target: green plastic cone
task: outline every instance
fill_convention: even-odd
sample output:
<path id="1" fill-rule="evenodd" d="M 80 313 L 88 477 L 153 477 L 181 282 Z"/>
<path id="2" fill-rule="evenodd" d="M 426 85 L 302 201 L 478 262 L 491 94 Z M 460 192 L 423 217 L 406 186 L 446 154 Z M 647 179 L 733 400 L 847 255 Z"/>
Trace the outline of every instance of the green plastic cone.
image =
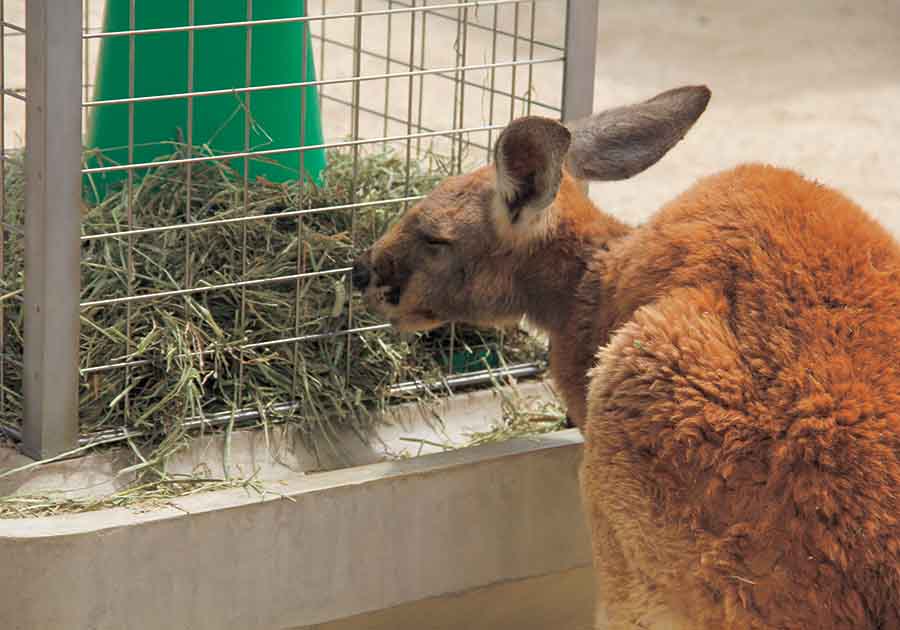
<path id="1" fill-rule="evenodd" d="M 302 145 L 322 145 L 323 137 L 316 86 L 252 92 L 251 99 L 250 149 L 270 149 L 301 146 L 301 124 L 305 125 Z M 255 25 L 252 29 L 251 86 L 258 86 L 316 80 L 311 43 L 304 37 L 305 23 Z M 145 96 L 188 92 L 188 32 L 135 36 L 134 96 Z M 247 26 L 194 31 L 194 91 L 240 88 L 246 85 Z M 187 141 L 188 100 L 183 98 L 134 104 L 134 162 L 140 163 L 173 153 L 172 141 Z M 237 152 L 245 150 L 245 124 L 244 93 L 193 97 L 193 142 L 194 146 L 207 145 L 215 152 Z M 87 167 L 128 163 L 129 105 L 120 104 L 92 107 L 89 118 L 87 148 L 102 151 L 103 158 L 90 157 Z M 129 36 L 102 38 L 93 101 L 129 97 Z M 183 26 L 189 24 L 188 1 L 136 0 L 135 29 Z M 208 24 L 247 20 L 247 0 L 195 0 L 195 24 Z M 251 159 L 247 175 L 252 178 L 261 176 L 277 183 L 298 178 L 301 166 L 299 151 L 267 157 L 275 163 Z M 253 2 L 253 20 L 303 16 L 305 12 L 304 0 L 268 0 Z M 104 31 L 130 31 L 130 0 L 107 0 Z M 89 196 L 103 198 L 109 185 L 127 177 L 125 170 L 90 174 L 85 181 Z M 326 161 L 323 149 L 313 149 L 302 153 L 302 166 L 309 178 L 318 183 Z M 243 159 L 232 160 L 231 166 L 243 174 Z"/>

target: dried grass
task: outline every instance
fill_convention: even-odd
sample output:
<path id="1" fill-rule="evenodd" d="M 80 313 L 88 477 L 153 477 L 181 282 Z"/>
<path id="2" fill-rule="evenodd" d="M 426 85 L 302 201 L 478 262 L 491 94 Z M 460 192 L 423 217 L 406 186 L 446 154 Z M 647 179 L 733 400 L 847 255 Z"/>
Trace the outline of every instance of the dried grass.
<path id="1" fill-rule="evenodd" d="M 166 479 L 160 463 L 185 444 L 190 421 L 250 408 L 258 413 L 256 423 L 289 422 L 313 450 L 332 446 L 336 435 L 351 429 L 364 440 L 391 398 L 390 387 L 400 381 L 440 379 L 450 361 L 447 331 L 404 338 L 384 329 L 357 336 L 324 336 L 347 328 L 352 310 L 352 327 L 381 324 L 350 293 L 345 273 L 298 280 L 222 289 L 82 309 L 81 368 L 128 362 L 133 366 L 83 374 L 80 383 L 80 421 L 83 434 L 109 434 L 125 429 L 140 437 L 129 440 L 142 471 L 156 473 L 138 484 Z M 347 266 L 355 255 L 379 236 L 404 205 L 375 203 L 358 210 L 301 211 L 417 195 L 429 191 L 443 173 L 427 171 L 389 152 L 360 155 L 332 151 L 322 186 L 251 181 L 245 188 L 238 174 L 223 162 L 202 162 L 192 166 L 189 189 L 186 166 L 159 166 L 135 181 L 130 199 L 127 186 L 109 195 L 102 203 L 83 207 L 82 231 L 87 236 L 138 228 L 173 227 L 163 232 L 82 240 L 82 302 L 320 271 Z M 22 411 L 21 385 L 24 182 L 20 154 L 7 161 L 2 301 L 4 318 L 3 395 L 0 423 L 18 428 Z M 484 333 L 458 326 L 456 349 L 469 348 L 476 364 L 485 356 L 510 363 L 544 360 L 544 348 L 522 331 Z M 312 335 L 324 337 L 293 343 L 274 343 L 277 339 Z M 434 391 L 426 390 L 409 396 L 426 404 Z M 185 157 L 187 147 L 174 143 L 171 158 Z M 525 416 L 516 416 L 506 431 L 512 433 Z M 200 223 L 192 229 L 177 229 L 187 221 Z M 207 149 L 193 146 L 191 155 L 200 155 Z M 224 219 L 234 220 L 224 225 L 203 225 Z"/>

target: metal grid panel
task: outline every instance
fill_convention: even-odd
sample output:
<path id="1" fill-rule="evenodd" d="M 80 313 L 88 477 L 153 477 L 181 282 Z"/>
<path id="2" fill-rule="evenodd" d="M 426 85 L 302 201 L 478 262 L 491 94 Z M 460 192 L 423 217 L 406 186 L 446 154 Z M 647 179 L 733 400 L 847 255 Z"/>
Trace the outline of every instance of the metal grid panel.
<path id="1" fill-rule="evenodd" d="M 349 295 L 349 262 L 325 269 L 307 270 L 302 253 L 304 218 L 317 213 L 352 213 L 351 238 L 370 206 L 394 203 L 400 210 L 419 198 L 408 193 L 393 199 L 358 201 L 335 207 L 293 207 L 279 213 L 197 221 L 191 214 L 192 167 L 206 161 L 243 161 L 243 204 L 248 206 L 248 165 L 251 160 L 285 154 L 297 155 L 301 174 L 305 153 L 316 148 L 342 150 L 352 155 L 355 181 L 357 161 L 369 150 L 391 147 L 410 164 L 423 161 L 456 173 L 489 160 L 496 135 L 512 117 L 531 113 L 562 118 L 565 110 L 573 112 L 591 108 L 593 73 L 593 28 L 566 28 L 565 9 L 596 15 L 596 1 L 564 3 L 550 0 L 308 0 L 305 17 L 270 20 L 253 19 L 253 0 L 248 0 L 245 19 L 221 24 L 195 24 L 195 0 L 185 0 L 190 20 L 184 26 L 138 30 L 134 22 L 136 0 L 117 0 L 131 3 L 131 28 L 111 34 L 92 21 L 94 0 L 83 0 L 83 14 L 79 12 L 82 47 L 82 110 L 85 120 L 94 107 L 128 107 L 127 161 L 81 169 L 82 175 L 125 172 L 128 204 L 123 224 L 105 233 L 81 235 L 81 243 L 111 239 L 127 242 L 128 283 L 100 299 L 81 301 L 80 310 L 123 308 L 128 325 L 122 356 L 94 365 L 81 365 L 80 377 L 121 378 L 124 412 L 128 417 L 131 371 L 146 361 L 128 359 L 135 350 L 130 328 L 132 309 L 137 303 L 226 290 L 239 289 L 241 329 L 248 323 L 246 289 L 272 283 L 291 283 L 296 290 L 294 325 L 279 337 L 243 344 L 239 353 L 256 346 L 284 344 L 299 344 L 328 337 L 346 337 L 346 368 L 349 372 L 352 343 L 380 326 L 358 326 L 350 301 L 342 329 L 326 334 L 301 335 L 304 310 L 298 299 L 304 283 L 346 277 L 344 289 Z M 188 109 L 184 157 L 153 162 L 152 166 L 179 165 L 187 170 L 187 215 L 178 223 L 150 226 L 136 219 L 133 202 L 138 173 L 152 164 L 135 160 L 135 109 L 142 104 L 167 100 L 186 101 Z M 243 230 L 241 274 L 222 282 L 194 277 L 189 263 L 174 289 L 141 292 L 134 287 L 134 240 L 169 232 L 185 232 L 185 261 L 191 261 L 192 232 L 233 225 Z M 250 140 L 253 95 L 270 90 L 292 90 L 300 95 L 302 113 L 306 113 L 306 89 L 317 86 L 326 142 L 305 148 L 304 124 L 296 145 L 283 148 L 255 148 Z M 261 87 L 253 84 L 251 59 L 254 31 L 271 23 L 302 22 L 312 39 L 317 78 Z M 189 41 L 186 63 L 190 81 L 183 92 L 135 95 L 135 50 L 137 39 L 166 33 L 186 33 Z M 194 35 L 213 29 L 240 29 L 246 36 L 245 85 L 193 89 Z M 241 150 L 215 155 L 193 155 L 193 107 L 198 100 L 224 94 L 234 95 L 243 105 L 244 144 Z M 296 272 L 267 278 L 248 278 L 246 226 L 250 221 L 269 221 L 294 217 L 298 229 Z M 126 37 L 129 43 L 128 96 L 110 100 L 95 100 L 89 82 L 101 39 Z M 254 417 L 253 409 L 206 418 L 204 422 L 233 422 Z M 7 87 L 4 74 L 2 107 L 22 98 L 18 86 Z M 490 374 L 470 374 L 456 377 L 461 384 L 489 380 Z M 25 30 L 11 21 L 3 30 L 5 41 Z M 240 371 L 235 398 L 240 402 L 244 363 L 238 353 L 236 369 Z M 582 60 L 578 75 L 564 76 L 573 58 Z M 534 373 L 535 366 L 512 366 L 516 374 Z M 99 437 L 115 439 L 116 435 L 82 436 L 82 442 Z M 421 384 L 400 384 L 397 391 L 407 391 Z M 45 455 L 63 448 L 36 449 Z M 564 55 L 576 43 L 576 54 Z M 26 420 L 40 425 L 40 417 Z M 0 0 L 1 7 L 13 0 Z"/>
<path id="2" fill-rule="evenodd" d="M 8 219 L 7 159 L 14 140 L 13 125 L 7 125 L 7 118 L 15 116 L 10 110 L 9 106 L 16 102 L 24 111 L 24 104 L 18 98 L 24 90 L 24 68 L 18 68 L 21 79 L 20 90 L 14 90 L 13 72 L 8 71 L 8 51 L 16 46 L 20 55 L 24 52 L 24 15 L 17 16 L 18 20 L 9 15 L 4 1 L 0 0 L 0 227 L 0 278 L 3 282 L 3 299 L 0 303 L 0 362 L 0 408 L 6 409 L 8 396 L 21 396 L 21 390 L 13 386 L 12 392 L 8 388 L 7 372 L 14 368 L 5 356 L 8 343 L 7 307 L 11 300 L 20 300 L 21 296 L 15 283 L 9 280 L 18 275 L 19 270 L 14 269 L 7 263 L 8 241 L 12 237 L 7 227 Z M 20 437 L 18 430 L 8 426 L 7 430 L 15 430 L 14 437 Z M 18 112 L 18 117 L 24 120 L 24 112 Z"/>

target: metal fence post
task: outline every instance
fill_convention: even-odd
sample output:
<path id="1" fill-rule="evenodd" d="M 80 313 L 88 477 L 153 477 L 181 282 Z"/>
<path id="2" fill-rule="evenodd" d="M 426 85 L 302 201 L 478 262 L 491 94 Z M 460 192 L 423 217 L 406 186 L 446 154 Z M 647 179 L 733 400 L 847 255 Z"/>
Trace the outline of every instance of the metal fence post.
<path id="1" fill-rule="evenodd" d="M 599 0 L 567 0 L 565 56 L 562 102 L 562 121 L 569 122 L 590 115 L 593 110 L 593 93 L 595 80 L 597 25 L 599 10 Z"/>
<path id="2" fill-rule="evenodd" d="M 26 0 L 26 75 L 27 79 L 26 134 L 26 177 L 24 361 L 23 375 L 24 411 L 22 451 L 35 459 L 57 455 L 78 446 L 78 428 L 80 253 L 81 131 L 82 58 L 81 49 L 82 2 L 64 1 Z"/>

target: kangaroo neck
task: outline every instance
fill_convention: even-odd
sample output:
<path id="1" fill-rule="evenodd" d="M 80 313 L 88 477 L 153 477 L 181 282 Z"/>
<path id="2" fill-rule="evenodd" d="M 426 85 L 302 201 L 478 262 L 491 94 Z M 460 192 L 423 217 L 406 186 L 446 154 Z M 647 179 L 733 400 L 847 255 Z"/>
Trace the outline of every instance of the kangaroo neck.
<path id="1" fill-rule="evenodd" d="M 524 311 L 529 321 L 549 335 L 556 334 L 564 329 L 577 308 L 578 293 L 577 288 L 581 285 L 589 266 L 588 252 L 567 246 L 559 247 L 549 246 L 536 253 L 521 269 L 520 293 L 524 301 Z"/>
<path id="2" fill-rule="evenodd" d="M 587 376 L 598 347 L 608 342 L 609 326 L 600 320 L 609 309 L 605 295 L 607 291 L 603 276 L 605 253 L 613 242 L 627 235 L 632 229 L 597 209 L 577 186 L 566 187 L 565 182 L 557 201 L 560 218 L 553 235 L 530 260 L 523 270 L 522 281 L 526 315 L 531 321 L 548 335 L 550 342 L 550 371 L 567 407 L 571 420 L 580 427 L 586 414 Z"/>

